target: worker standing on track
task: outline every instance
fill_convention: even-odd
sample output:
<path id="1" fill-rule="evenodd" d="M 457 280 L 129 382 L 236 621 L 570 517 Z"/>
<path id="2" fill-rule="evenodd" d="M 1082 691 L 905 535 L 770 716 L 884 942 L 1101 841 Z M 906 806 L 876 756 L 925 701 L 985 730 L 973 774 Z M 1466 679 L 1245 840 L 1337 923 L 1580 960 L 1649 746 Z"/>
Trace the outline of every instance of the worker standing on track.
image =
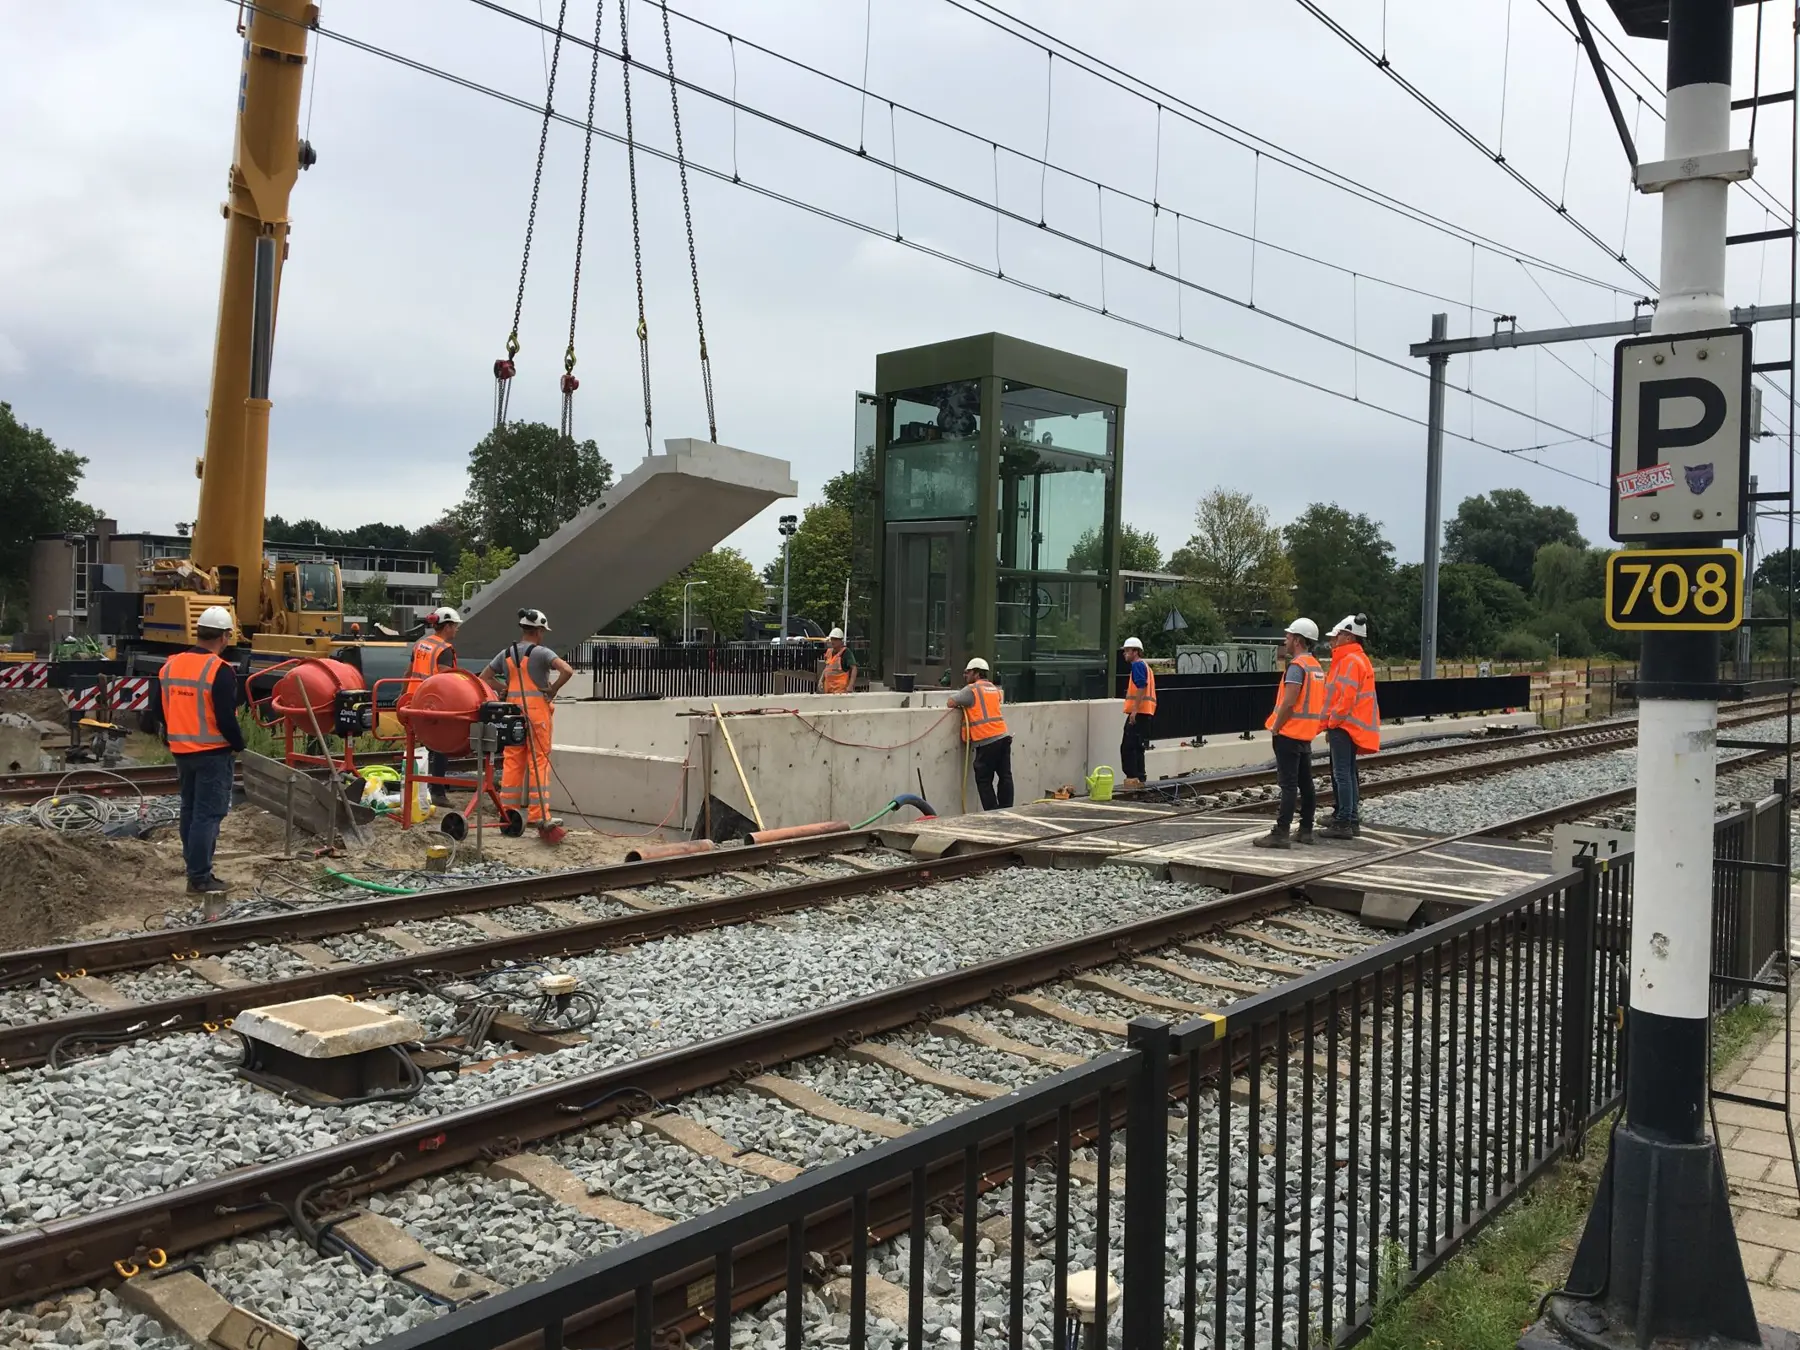
<path id="1" fill-rule="evenodd" d="M 1367 632 L 1367 616 L 1357 614 L 1344 617 L 1328 634 L 1333 640 L 1326 693 L 1327 703 L 1326 725 L 1334 792 L 1334 819 L 1321 833 L 1325 838 L 1346 839 L 1360 835 L 1358 754 L 1372 754 L 1380 749 L 1380 722 L 1373 667 L 1361 643 Z"/>
<path id="2" fill-rule="evenodd" d="M 972 748 L 972 768 L 978 795 L 984 810 L 1007 809 L 1014 804 L 1014 786 L 1011 764 L 1012 740 L 1003 717 L 1003 695 L 1001 689 L 988 679 L 989 665 L 984 659 L 977 657 L 970 660 L 964 671 L 965 687 L 951 694 L 947 700 L 948 706 L 962 710 L 962 741 Z"/>
<path id="3" fill-rule="evenodd" d="M 437 673 L 456 669 L 456 659 L 453 640 L 462 618 L 454 608 L 444 607 L 427 615 L 426 624 L 432 628 L 415 643 L 412 649 L 409 679 L 415 684 Z M 428 774 L 433 777 L 442 777 L 448 774 L 449 755 L 428 750 Z M 442 806 L 449 804 L 448 792 L 444 784 L 434 783 L 429 786 L 432 803 Z"/>
<path id="4" fill-rule="evenodd" d="M 567 834 L 560 821 L 551 816 L 549 791 L 553 721 L 552 702 L 557 692 L 574 676 L 573 668 L 542 642 L 550 627 L 547 616 L 538 609 L 519 610 L 520 640 L 495 655 L 483 674 L 500 689 L 505 699 L 522 707 L 528 726 L 527 744 L 505 748 L 502 777 L 502 798 L 508 808 L 521 811 L 526 824 L 536 828 L 542 841 L 559 844 Z"/>
<path id="5" fill-rule="evenodd" d="M 1284 650 L 1289 660 L 1274 709 L 1265 723 L 1273 743 L 1280 800 L 1276 822 L 1269 833 L 1252 841 L 1256 847 L 1290 849 L 1289 831 L 1298 797 L 1300 820 L 1296 842 L 1306 846 L 1314 843 L 1315 794 L 1311 763 L 1311 743 L 1324 726 L 1326 699 L 1324 671 L 1310 650 L 1320 637 L 1316 623 L 1305 617 L 1295 619 L 1285 630 Z"/>
<path id="6" fill-rule="evenodd" d="M 190 894 L 219 895 L 228 888 L 213 875 L 213 859 L 220 827 L 230 810 L 236 753 L 246 748 L 237 715 L 239 681 L 236 670 L 220 656 L 235 627 L 231 611 L 219 605 L 204 609 L 196 624 L 196 646 L 165 660 L 156 682 L 148 721 L 160 728 L 177 766 L 180 788 L 179 832 Z"/>
<path id="7" fill-rule="evenodd" d="M 841 694 L 851 692 L 854 680 L 855 658 L 847 646 L 843 629 L 834 627 L 827 637 L 824 661 L 816 691 L 822 694 Z"/>
<path id="8" fill-rule="evenodd" d="M 1123 655 L 1129 667 L 1124 703 L 1124 731 L 1120 749 L 1121 765 L 1126 787 L 1141 785 L 1147 774 L 1145 757 L 1149 744 L 1147 733 L 1148 719 L 1154 716 L 1157 708 L 1157 697 L 1154 673 L 1143 658 L 1143 646 L 1137 638 L 1131 636 L 1123 643 Z"/>

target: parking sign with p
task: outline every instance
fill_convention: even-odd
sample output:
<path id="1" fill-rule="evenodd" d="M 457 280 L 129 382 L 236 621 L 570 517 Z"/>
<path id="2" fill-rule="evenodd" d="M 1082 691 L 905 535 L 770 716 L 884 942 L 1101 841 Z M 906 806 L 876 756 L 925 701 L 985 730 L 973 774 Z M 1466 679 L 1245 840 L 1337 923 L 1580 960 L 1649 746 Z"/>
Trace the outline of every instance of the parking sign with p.
<path id="1" fill-rule="evenodd" d="M 1612 538 L 1621 542 L 1665 540 L 1675 536 L 1738 537 L 1745 532 L 1748 515 L 1747 485 L 1752 362 L 1749 328 L 1740 326 L 1697 333 L 1627 339 L 1616 348 L 1614 392 L 1614 485 L 1610 523 Z"/>

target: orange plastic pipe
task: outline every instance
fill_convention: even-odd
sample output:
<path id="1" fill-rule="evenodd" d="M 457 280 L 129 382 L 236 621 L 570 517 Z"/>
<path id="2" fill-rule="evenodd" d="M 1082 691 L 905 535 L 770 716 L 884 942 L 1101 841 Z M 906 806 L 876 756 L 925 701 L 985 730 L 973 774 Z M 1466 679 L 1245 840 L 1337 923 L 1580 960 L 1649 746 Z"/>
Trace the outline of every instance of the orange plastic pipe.
<path id="1" fill-rule="evenodd" d="M 828 821 L 810 824 L 762 830 L 746 834 L 743 838 L 745 845 L 756 845 L 849 831 L 850 826 L 844 821 Z"/>
<path id="2" fill-rule="evenodd" d="M 641 846 L 626 853 L 625 863 L 645 862 L 712 851 L 715 847 L 714 842 L 709 839 L 666 844 Z"/>

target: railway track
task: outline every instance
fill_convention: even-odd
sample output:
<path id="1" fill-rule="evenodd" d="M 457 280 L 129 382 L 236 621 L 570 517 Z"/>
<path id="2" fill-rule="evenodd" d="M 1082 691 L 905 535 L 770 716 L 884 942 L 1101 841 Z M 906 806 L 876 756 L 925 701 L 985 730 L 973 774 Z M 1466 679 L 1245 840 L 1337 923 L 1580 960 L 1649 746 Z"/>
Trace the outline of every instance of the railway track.
<path id="1" fill-rule="evenodd" d="M 57 792 L 78 793 L 102 797 L 129 795 L 160 796 L 175 795 L 179 789 L 178 773 L 173 763 L 111 767 L 77 765 L 64 770 L 0 774 L 0 802 L 29 802 Z M 357 755 L 358 766 L 396 766 L 405 758 L 401 751 L 380 751 Z M 474 760 L 464 759 L 453 761 L 450 772 L 473 772 Z M 241 786 L 241 773 L 239 769 L 234 785 Z"/>

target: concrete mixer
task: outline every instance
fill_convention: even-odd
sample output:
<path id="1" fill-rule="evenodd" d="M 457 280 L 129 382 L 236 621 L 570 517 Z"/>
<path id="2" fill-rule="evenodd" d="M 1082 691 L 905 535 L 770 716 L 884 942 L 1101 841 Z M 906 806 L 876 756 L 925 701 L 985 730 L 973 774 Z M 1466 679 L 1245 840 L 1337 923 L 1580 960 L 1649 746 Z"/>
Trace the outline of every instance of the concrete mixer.
<path id="1" fill-rule="evenodd" d="M 328 658 L 300 658 L 271 668 L 263 678 L 278 676 L 268 697 L 252 704 L 261 725 L 280 729 L 284 743 L 284 761 L 291 767 L 322 767 L 353 776 L 356 772 L 354 744 L 357 737 L 373 729 L 374 704 L 361 673 L 348 663 Z M 331 748 L 334 737 L 342 749 L 334 754 Z"/>
<path id="2" fill-rule="evenodd" d="M 489 799 L 503 835 L 521 837 L 526 826 L 523 813 L 506 805 L 499 790 L 500 757 L 506 747 L 525 744 L 529 729 L 518 706 L 499 699 L 494 689 L 472 671 L 457 669 L 438 672 L 422 680 L 407 678 L 377 681 L 373 692 L 378 696 L 383 685 L 401 685 L 393 710 L 404 740 L 404 801 L 414 800 L 415 784 L 440 786 L 471 793 L 466 807 L 444 811 L 438 816 L 440 831 L 457 840 L 466 838 L 471 817 L 479 839 L 483 820 L 482 797 Z M 434 775 L 419 772 L 420 749 L 457 759 L 473 753 L 479 761 L 476 776 Z M 411 828 L 411 812 L 401 814 L 402 828 Z"/>

